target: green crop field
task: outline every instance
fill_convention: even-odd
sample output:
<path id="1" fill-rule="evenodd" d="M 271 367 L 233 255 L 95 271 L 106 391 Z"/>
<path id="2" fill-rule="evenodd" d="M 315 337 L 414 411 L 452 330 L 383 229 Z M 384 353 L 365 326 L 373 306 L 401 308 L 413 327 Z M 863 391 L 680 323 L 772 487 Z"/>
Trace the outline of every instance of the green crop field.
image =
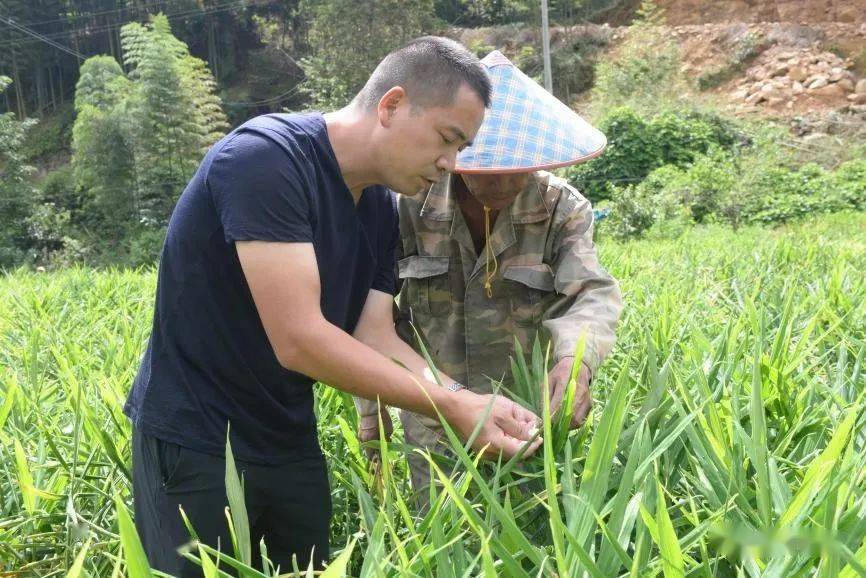
<path id="1" fill-rule="evenodd" d="M 356 419 L 350 402 L 338 391 L 318 385 L 317 409 L 322 447 L 329 457 L 334 512 L 331 543 L 334 560 L 325 575 L 454 577 L 483 576 L 845 577 L 866 576 L 866 267 L 866 214 L 838 214 L 778 229 L 697 227 L 675 241 L 599 242 L 602 260 L 621 283 L 626 303 L 615 350 L 593 385 L 594 411 L 587 425 L 566 438 L 548 418 L 544 449 L 525 463 L 482 463 L 455 446 L 455 465 L 435 459 L 440 486 L 429 510 L 420 514 L 413 508 L 400 433 L 383 451 L 383 468 L 374 476 L 354 435 Z M 150 576 L 130 523 L 130 425 L 120 411 L 150 330 L 155 272 L 75 269 L 44 273 L 19 271 L 0 278 L 0 576 Z M 234 499 L 230 516 L 237 540 L 217 551 L 192 545 L 188 555 L 201 561 L 203 577 L 234 567 L 244 576 L 273 576 L 273 569 L 261 560 L 250 560 L 242 507 Z M 527 351 L 527 366 L 516 365 L 523 377 L 537 373 L 543 360 Z"/>

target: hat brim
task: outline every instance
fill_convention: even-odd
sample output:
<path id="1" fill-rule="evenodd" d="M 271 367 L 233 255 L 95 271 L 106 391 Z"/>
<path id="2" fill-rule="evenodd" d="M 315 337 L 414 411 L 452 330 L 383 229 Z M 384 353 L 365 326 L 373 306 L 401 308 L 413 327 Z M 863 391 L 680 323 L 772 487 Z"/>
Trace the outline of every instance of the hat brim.
<path id="1" fill-rule="evenodd" d="M 481 61 L 487 68 L 493 88 L 491 103 L 472 146 L 461 151 L 457 156 L 454 172 L 464 174 L 512 174 L 554 169 L 588 161 L 602 154 L 608 144 L 604 134 L 585 120 L 576 112 L 522 72 L 499 51 L 493 51 Z"/>
<path id="2" fill-rule="evenodd" d="M 554 163 L 525 167 L 516 167 L 511 166 L 507 167 L 463 168 L 456 167 L 453 172 L 459 174 L 513 174 L 552 170 L 582 163 L 593 159 L 601 155 L 606 149 L 608 143 L 605 137 L 604 144 L 598 149 L 589 154 L 571 160 Z"/>

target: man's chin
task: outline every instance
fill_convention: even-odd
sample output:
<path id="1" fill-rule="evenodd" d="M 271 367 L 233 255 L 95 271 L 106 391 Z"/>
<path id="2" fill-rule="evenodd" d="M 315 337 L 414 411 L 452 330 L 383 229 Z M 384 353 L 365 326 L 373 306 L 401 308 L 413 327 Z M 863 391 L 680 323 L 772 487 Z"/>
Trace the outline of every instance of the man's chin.
<path id="1" fill-rule="evenodd" d="M 412 186 L 397 188 L 393 188 L 397 193 L 409 197 L 414 197 L 426 194 L 431 186 L 425 185 L 420 187 L 420 188 L 416 186 L 412 187 Z"/>

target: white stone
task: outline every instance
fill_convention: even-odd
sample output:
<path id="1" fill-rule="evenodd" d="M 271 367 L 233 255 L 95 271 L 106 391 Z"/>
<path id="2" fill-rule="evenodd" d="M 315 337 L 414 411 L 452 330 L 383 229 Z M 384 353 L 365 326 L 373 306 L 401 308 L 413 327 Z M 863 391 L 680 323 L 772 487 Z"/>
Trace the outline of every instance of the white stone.
<path id="1" fill-rule="evenodd" d="M 750 105 L 755 105 L 761 102 L 765 99 L 765 95 L 762 91 L 758 91 L 749 96 L 746 100 L 746 103 Z"/>
<path id="2" fill-rule="evenodd" d="M 801 66 L 792 66 L 788 71 L 788 77 L 795 81 L 803 82 L 807 77 L 807 73 L 806 69 Z"/>
<path id="3" fill-rule="evenodd" d="M 771 77 L 775 77 L 782 76 L 786 75 L 789 71 L 788 65 L 781 65 L 773 68 L 768 76 Z"/>
<path id="4" fill-rule="evenodd" d="M 834 83 L 835 84 L 829 84 L 816 88 L 810 88 L 810 93 L 820 97 L 840 97 L 845 96 L 845 91 L 839 85 Z"/>

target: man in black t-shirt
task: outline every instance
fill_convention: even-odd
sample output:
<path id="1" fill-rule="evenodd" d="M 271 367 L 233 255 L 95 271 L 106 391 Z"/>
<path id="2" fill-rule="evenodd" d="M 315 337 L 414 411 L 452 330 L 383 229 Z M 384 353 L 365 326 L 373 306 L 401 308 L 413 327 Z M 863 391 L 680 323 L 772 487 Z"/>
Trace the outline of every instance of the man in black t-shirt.
<path id="1" fill-rule="evenodd" d="M 225 521 L 224 450 L 227 431 L 243 477 L 253 545 L 264 536 L 270 558 L 286 571 L 296 555 L 300 566 L 327 561 L 330 496 L 326 467 L 317 441 L 312 386 L 318 380 L 350 393 L 429 416 L 439 412 L 465 438 L 493 405 L 473 445 L 493 456 L 512 456 L 537 433 L 538 417 L 506 399 L 474 394 L 454 383 L 442 388 L 424 378 L 425 362 L 395 334 L 392 313 L 395 250 L 399 239 L 395 199 L 386 187 L 410 196 L 422 191 L 454 168 L 455 156 L 477 133 L 490 99 L 490 81 L 477 59 L 454 41 L 426 36 L 387 56 L 349 106 L 331 114 L 276 114 L 253 118 L 213 146 L 181 196 L 170 221 L 160 263 L 152 334 L 125 409 L 133 424 L 133 486 L 136 522 L 151 565 L 178 577 L 198 574 L 197 568 L 177 555 L 176 548 L 190 539 L 177 509 L 181 505 L 201 541 L 227 550 L 231 541 Z M 528 443 L 528 455 L 538 448 L 540 437 Z"/>

